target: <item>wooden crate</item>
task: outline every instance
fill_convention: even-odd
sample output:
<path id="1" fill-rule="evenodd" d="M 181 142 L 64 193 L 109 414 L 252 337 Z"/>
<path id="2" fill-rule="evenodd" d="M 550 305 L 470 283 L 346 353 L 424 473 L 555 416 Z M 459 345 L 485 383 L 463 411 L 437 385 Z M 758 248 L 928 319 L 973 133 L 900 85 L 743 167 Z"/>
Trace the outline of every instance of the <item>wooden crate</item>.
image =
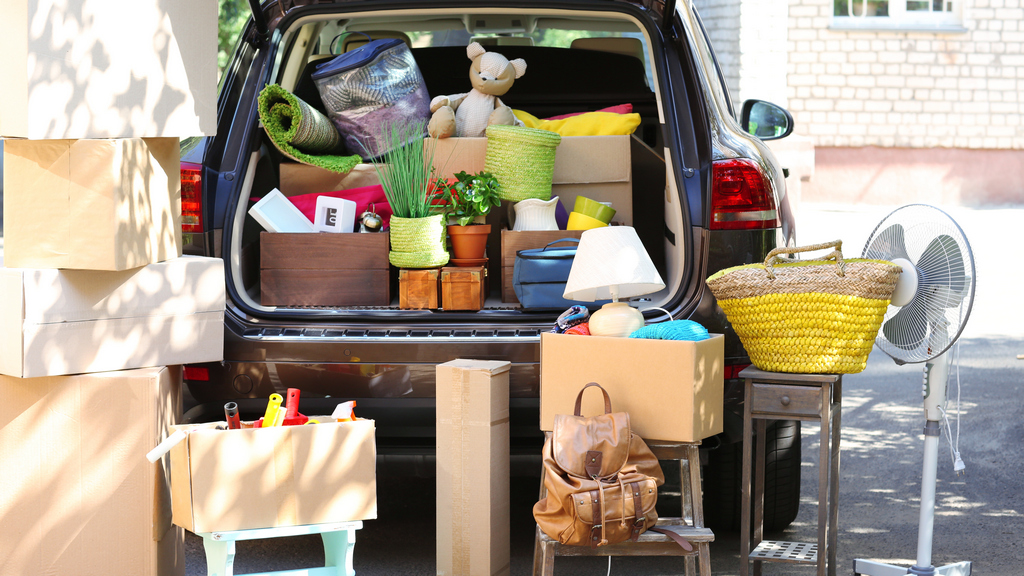
<path id="1" fill-rule="evenodd" d="M 486 298 L 486 267 L 446 267 L 441 269 L 441 283 L 442 303 L 441 307 L 445 310 L 469 311 L 483 309 Z"/>
<path id="2" fill-rule="evenodd" d="M 262 232 L 260 239 L 260 270 L 261 304 L 271 306 L 315 306 L 336 307 L 359 306 L 390 306 L 389 237 L 387 233 L 280 233 Z"/>
<path id="3" fill-rule="evenodd" d="M 399 308 L 404 309 L 437 309 L 439 305 L 438 293 L 439 289 L 440 268 L 432 268 L 430 269 L 401 269 L 399 273 L 400 297 Z"/>
<path id="4" fill-rule="evenodd" d="M 501 249 L 502 303 L 519 303 L 513 288 L 513 276 L 516 252 L 520 250 L 539 248 L 543 248 L 549 243 L 564 238 L 571 238 L 580 239 L 583 230 L 522 231 L 502 230 L 501 237 Z"/>

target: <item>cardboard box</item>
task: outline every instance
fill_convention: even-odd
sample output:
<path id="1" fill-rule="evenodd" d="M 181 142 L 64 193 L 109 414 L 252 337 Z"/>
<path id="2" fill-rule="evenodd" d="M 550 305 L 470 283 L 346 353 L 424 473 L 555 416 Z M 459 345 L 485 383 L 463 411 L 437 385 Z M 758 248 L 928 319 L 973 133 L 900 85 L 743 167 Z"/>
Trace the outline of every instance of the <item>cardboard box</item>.
<path id="1" fill-rule="evenodd" d="M 698 441 L 723 431 L 724 357 L 724 336 L 718 335 L 703 341 L 652 340 L 543 333 L 541 337 L 541 373 L 540 378 L 541 430 L 552 431 L 555 414 L 572 414 L 578 392 L 589 382 L 598 382 L 609 394 L 614 412 L 629 412 L 632 430 L 644 439 L 686 442 Z M 588 391 L 583 398 L 583 415 L 603 414 L 603 398 L 599 391 Z"/>
<path id="2" fill-rule="evenodd" d="M 572 212 L 577 195 L 583 195 L 594 200 L 611 203 L 617 212 L 613 220 L 625 225 L 633 225 L 633 197 L 630 135 L 614 136 L 585 136 L 563 137 L 557 148 L 552 181 L 552 196 L 558 196 L 565 210 Z M 487 138 L 446 138 L 438 141 L 434 154 L 434 166 L 440 175 L 449 176 L 463 170 L 474 173 L 485 170 Z"/>
<path id="3" fill-rule="evenodd" d="M 486 267 L 445 267 L 441 269 L 441 280 L 442 306 L 443 310 L 480 310 L 484 308 L 486 297 Z"/>
<path id="4" fill-rule="evenodd" d="M 437 575 L 442 576 L 501 576 L 510 574 L 509 441 L 509 362 L 458 359 L 436 366 L 437 518 Z"/>
<path id="5" fill-rule="evenodd" d="M 374 424 L 373 419 L 339 423 L 326 416 L 311 416 L 322 424 L 229 430 L 214 430 L 214 424 L 191 430 L 186 439 L 170 450 L 173 523 L 196 533 L 278 527 L 372 519 L 377 517 Z"/>
<path id="6" fill-rule="evenodd" d="M 519 303 L 514 291 L 513 278 L 516 253 L 521 250 L 543 248 L 550 243 L 563 238 L 572 238 L 579 239 L 584 231 L 553 230 L 549 231 L 523 231 L 501 230 L 501 255 L 502 301 L 506 303 Z M 568 246 L 568 244 L 561 244 L 558 246 Z"/>
<path id="7" fill-rule="evenodd" d="M 289 234 L 262 232 L 260 237 L 261 259 L 260 269 L 261 304 L 271 306 L 388 306 L 391 302 L 389 253 L 389 235 L 385 233 L 349 233 Z"/>
<path id="8" fill-rule="evenodd" d="M 161 367 L 119 372 L 27 379 L 0 375 L 0 469 L 5 470 L 0 476 L 0 576 L 42 574 L 170 576 L 184 574 L 184 531 L 172 525 L 168 477 L 169 457 L 152 464 L 143 456 L 166 437 L 168 427 L 178 421 L 181 413 L 181 369 Z"/>
<path id="9" fill-rule="evenodd" d="M 439 286 L 440 268 L 431 269 L 399 269 L 399 290 L 400 294 L 399 309 L 437 309 L 439 305 Z"/>
<path id="10" fill-rule="evenodd" d="M 341 174 L 311 165 L 292 162 L 282 162 L 279 166 L 279 190 L 287 197 L 313 193 L 320 193 L 365 187 L 380 184 L 379 178 L 372 164 L 359 164 L 349 173 Z"/>
<path id="11" fill-rule="evenodd" d="M 187 256 L 122 272 L 0 268 L 0 374 L 27 378 L 223 360 L 224 265 L 221 259 Z"/>
<path id="12" fill-rule="evenodd" d="M 177 137 L 150 139 L 77 140 L 6 140 L 4 147 L 4 203 L 5 259 L 8 267 L 104 270 L 124 270 L 170 259 L 182 255 L 179 145 Z"/>
<path id="13" fill-rule="evenodd" d="M 4 0 L 0 31 L 0 78 L 4 79 L 3 107 L 0 111 L 0 136 L 36 139 L 213 136 L 216 131 L 218 20 L 217 3 L 206 0 L 139 0 L 112 2 L 108 0 L 68 0 L 58 3 L 46 0 Z"/>

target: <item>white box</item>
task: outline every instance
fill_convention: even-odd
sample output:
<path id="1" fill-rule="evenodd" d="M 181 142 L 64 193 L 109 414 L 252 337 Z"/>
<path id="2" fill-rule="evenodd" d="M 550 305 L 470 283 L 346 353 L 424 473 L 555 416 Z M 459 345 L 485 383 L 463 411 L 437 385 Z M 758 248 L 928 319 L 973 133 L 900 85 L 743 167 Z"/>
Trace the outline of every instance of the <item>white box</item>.
<path id="1" fill-rule="evenodd" d="M 0 110 L 0 132 L 2 136 L 36 139 L 212 136 L 216 131 L 218 3 L 212 0 L 3 0 L 0 23 L 0 76 L 3 80 L 3 95 Z"/>
<path id="2" fill-rule="evenodd" d="M 326 196 L 319 196 L 316 200 L 314 230 L 318 232 L 343 233 L 351 233 L 354 229 L 356 203 L 351 200 Z"/>
<path id="3" fill-rule="evenodd" d="M 120 272 L 38 269 L 0 268 L 0 374 L 22 377 L 53 376 L 144 367 L 216 361 L 223 360 L 225 285 L 222 259 L 186 256 L 165 262 Z"/>
<path id="4" fill-rule="evenodd" d="M 302 212 L 276 188 L 275 188 L 253 205 L 249 210 L 249 214 L 262 226 L 269 232 L 282 233 L 314 233 L 314 226 Z"/>

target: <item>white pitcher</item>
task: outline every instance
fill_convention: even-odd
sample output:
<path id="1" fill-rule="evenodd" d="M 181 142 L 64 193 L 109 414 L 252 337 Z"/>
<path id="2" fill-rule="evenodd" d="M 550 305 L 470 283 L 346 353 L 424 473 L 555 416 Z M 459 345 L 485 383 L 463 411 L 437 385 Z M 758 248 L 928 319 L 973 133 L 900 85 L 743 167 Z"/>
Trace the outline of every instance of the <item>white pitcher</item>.
<path id="1" fill-rule="evenodd" d="M 556 196 L 547 201 L 533 198 L 523 200 L 513 205 L 514 217 L 513 230 L 520 231 L 559 230 L 556 220 L 556 208 L 559 198 Z"/>

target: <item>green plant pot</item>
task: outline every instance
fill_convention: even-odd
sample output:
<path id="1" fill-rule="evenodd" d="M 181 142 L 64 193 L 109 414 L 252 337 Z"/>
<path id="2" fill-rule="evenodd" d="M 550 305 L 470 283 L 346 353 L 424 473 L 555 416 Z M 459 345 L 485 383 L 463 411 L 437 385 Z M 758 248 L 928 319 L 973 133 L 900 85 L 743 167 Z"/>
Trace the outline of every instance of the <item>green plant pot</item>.
<path id="1" fill-rule="evenodd" d="M 389 260 L 391 264 L 401 268 L 429 268 L 443 266 L 448 263 L 449 256 L 444 246 L 445 230 L 444 216 L 439 214 L 423 218 L 403 218 L 393 215 L 390 220 L 390 236 L 391 250 L 389 254 Z"/>

